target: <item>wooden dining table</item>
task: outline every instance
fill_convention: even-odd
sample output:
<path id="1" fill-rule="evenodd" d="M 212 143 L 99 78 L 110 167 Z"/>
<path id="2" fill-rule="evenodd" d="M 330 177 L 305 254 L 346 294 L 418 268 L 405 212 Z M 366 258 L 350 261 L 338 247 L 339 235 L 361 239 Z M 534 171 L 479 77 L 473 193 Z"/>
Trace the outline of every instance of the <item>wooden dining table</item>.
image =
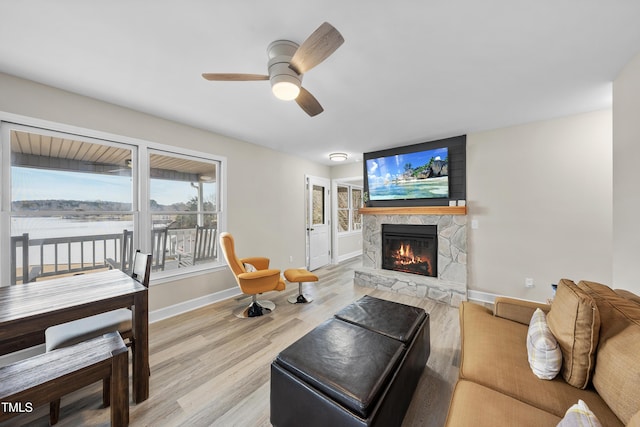
<path id="1" fill-rule="evenodd" d="M 149 395 L 148 292 L 147 288 L 120 270 L 110 270 L 99 272 L 65 277 L 32 283 L 0 287 L 0 356 L 25 348 L 44 343 L 44 330 L 51 326 L 121 308 L 131 308 L 133 315 L 133 327 L 134 343 L 132 347 L 133 365 L 132 375 L 133 379 L 132 397 L 136 403 L 146 400 Z"/>

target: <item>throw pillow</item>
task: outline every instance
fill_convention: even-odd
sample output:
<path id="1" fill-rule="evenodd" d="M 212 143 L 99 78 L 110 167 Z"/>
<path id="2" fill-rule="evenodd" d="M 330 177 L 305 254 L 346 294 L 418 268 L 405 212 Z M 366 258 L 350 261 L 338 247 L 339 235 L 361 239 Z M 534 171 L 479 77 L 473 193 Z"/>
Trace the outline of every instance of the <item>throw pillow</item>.
<path id="1" fill-rule="evenodd" d="M 563 356 L 563 364 L 561 373 L 566 382 L 575 387 L 585 389 L 589 383 L 595 361 L 595 354 L 599 336 L 600 321 L 599 312 L 593 299 L 573 282 L 563 278 L 558 284 L 557 292 L 547 316 L 547 322 L 550 329 L 560 346 Z"/>
<path id="2" fill-rule="evenodd" d="M 637 295 L 627 290 L 621 289 L 615 289 L 615 292 L 622 297 L 631 301 L 632 301 L 637 304 L 640 304 L 640 296 Z"/>
<path id="3" fill-rule="evenodd" d="M 244 263 L 245 272 L 249 273 L 252 272 L 258 271 L 255 266 L 249 263 Z"/>
<path id="4" fill-rule="evenodd" d="M 539 379 L 550 380 L 556 377 L 560 370 L 562 365 L 562 352 L 555 338 L 551 332 L 548 326 L 545 313 L 538 307 L 532 316 L 527 336 L 527 345 L 528 361 L 533 372 Z"/>
<path id="5" fill-rule="evenodd" d="M 602 425 L 592 411 L 588 407 L 584 401 L 580 400 L 568 409 L 563 418 L 557 425 L 557 427 L 602 427 Z"/>

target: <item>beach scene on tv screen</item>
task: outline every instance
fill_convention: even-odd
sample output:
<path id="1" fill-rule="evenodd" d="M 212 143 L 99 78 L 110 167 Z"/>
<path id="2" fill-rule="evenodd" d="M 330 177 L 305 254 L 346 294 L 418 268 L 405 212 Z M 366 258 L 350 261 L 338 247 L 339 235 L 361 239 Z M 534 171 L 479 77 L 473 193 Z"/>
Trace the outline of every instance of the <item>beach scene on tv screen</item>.
<path id="1" fill-rule="evenodd" d="M 439 148 L 430 150 L 370 159 L 366 161 L 369 196 L 369 200 L 396 200 L 430 198 L 447 198 L 449 194 L 448 169 L 448 148 Z"/>

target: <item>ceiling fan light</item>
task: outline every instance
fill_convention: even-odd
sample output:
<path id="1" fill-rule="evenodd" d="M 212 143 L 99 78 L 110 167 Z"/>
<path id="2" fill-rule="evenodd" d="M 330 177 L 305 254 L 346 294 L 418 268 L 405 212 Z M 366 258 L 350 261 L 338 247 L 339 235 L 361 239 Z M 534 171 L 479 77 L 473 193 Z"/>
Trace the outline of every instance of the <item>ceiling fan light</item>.
<path id="1" fill-rule="evenodd" d="M 300 88 L 293 83 L 284 81 L 276 83 L 272 86 L 272 91 L 275 96 L 279 99 L 283 100 L 288 101 L 296 99 L 300 92 Z"/>
<path id="2" fill-rule="evenodd" d="M 335 152 L 337 153 L 333 153 L 329 154 L 330 161 L 331 160 L 336 162 L 340 162 L 345 161 L 348 157 L 349 156 L 345 153 L 339 152 Z"/>
<path id="3" fill-rule="evenodd" d="M 296 99 L 300 92 L 300 80 L 293 76 L 285 74 L 281 74 L 271 77 L 272 91 L 274 95 L 279 99 L 288 101 Z"/>

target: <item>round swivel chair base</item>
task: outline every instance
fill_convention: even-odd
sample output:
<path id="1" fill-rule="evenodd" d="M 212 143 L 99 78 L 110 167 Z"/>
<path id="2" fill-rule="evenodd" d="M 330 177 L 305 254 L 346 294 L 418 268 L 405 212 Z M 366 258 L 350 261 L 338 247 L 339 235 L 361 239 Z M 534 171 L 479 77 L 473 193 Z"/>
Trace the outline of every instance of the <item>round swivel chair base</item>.
<path id="1" fill-rule="evenodd" d="M 314 298 L 300 294 L 288 298 L 288 302 L 294 304 L 304 304 L 309 303 L 313 301 L 313 299 Z"/>
<path id="2" fill-rule="evenodd" d="M 235 317 L 244 318 L 257 317 L 269 314 L 274 310 L 276 306 L 273 302 L 269 301 L 259 301 L 255 302 L 252 302 L 249 306 L 240 308 L 235 310 L 234 313 Z"/>

